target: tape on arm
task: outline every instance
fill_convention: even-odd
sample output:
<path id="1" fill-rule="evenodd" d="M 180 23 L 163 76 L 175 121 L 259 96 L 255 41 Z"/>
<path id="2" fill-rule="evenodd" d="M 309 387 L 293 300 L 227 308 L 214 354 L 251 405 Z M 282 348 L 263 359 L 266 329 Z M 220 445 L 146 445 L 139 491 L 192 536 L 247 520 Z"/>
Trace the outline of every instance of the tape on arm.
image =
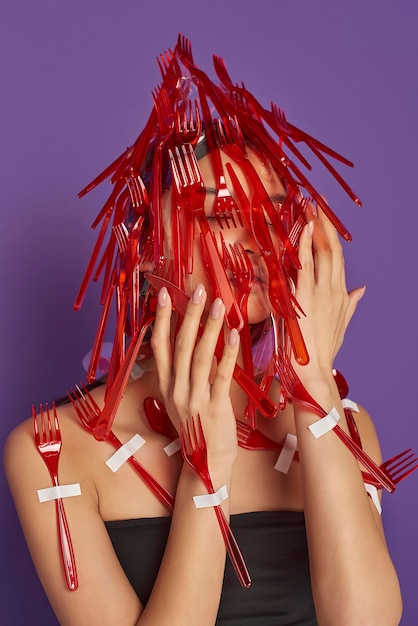
<path id="1" fill-rule="evenodd" d="M 226 485 L 222 485 L 216 492 L 208 494 L 193 496 L 193 500 L 196 508 L 204 508 L 217 506 L 221 504 L 225 500 L 228 498 L 228 493 Z"/>
<path id="2" fill-rule="evenodd" d="M 61 498 L 76 496 L 81 495 L 81 488 L 79 483 L 74 483 L 76 484 L 71 484 L 55 486 L 37 490 L 39 502 L 43 502 L 60 499 Z"/>
<path id="3" fill-rule="evenodd" d="M 310 430 L 316 439 L 331 431 L 337 424 L 340 418 L 340 416 L 336 408 L 334 406 L 329 413 L 312 424 L 308 426 L 309 430 Z"/>

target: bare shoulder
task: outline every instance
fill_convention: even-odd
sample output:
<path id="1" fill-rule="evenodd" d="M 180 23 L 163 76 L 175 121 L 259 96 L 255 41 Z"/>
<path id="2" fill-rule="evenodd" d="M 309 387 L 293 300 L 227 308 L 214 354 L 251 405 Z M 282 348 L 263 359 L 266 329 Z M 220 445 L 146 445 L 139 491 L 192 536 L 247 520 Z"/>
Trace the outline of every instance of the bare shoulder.
<path id="1" fill-rule="evenodd" d="M 16 425 L 9 434 L 6 440 L 3 452 L 3 460 L 7 478 L 9 482 L 24 478 L 24 474 L 32 472 L 37 463 L 38 457 L 39 456 L 35 446 L 33 418 L 31 417 Z"/>
<path id="2" fill-rule="evenodd" d="M 34 419 L 30 417 L 19 424 L 12 430 L 8 436 L 4 447 L 3 456 L 4 469 L 13 495 L 15 499 L 27 492 L 30 486 L 40 485 L 48 479 L 48 470 L 36 447 L 34 433 Z M 72 404 L 57 407 L 57 414 L 60 426 L 62 440 L 64 444 L 60 456 L 60 474 L 64 477 L 71 472 L 71 466 L 77 465 L 78 471 L 84 474 L 84 478 L 88 486 L 87 472 L 83 472 L 83 468 L 87 469 L 85 449 L 91 443 L 76 419 Z"/>

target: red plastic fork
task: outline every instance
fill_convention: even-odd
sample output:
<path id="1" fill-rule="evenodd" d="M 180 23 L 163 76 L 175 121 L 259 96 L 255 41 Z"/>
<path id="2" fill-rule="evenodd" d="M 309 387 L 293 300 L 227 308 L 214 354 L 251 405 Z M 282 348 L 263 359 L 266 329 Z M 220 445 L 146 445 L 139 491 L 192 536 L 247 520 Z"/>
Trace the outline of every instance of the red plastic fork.
<path id="1" fill-rule="evenodd" d="M 59 424 L 55 405 L 53 402 L 52 407 L 54 418 L 54 426 L 52 423 L 48 404 L 47 402 L 44 410 L 40 404 L 40 426 L 38 426 L 38 420 L 36 408 L 33 405 L 32 410 L 34 429 L 34 434 L 36 446 L 48 469 L 54 486 L 59 486 L 58 471 L 58 463 L 62 444 Z M 69 528 L 62 499 L 58 497 L 55 501 L 59 540 L 62 560 L 67 588 L 71 591 L 75 591 L 78 587 L 78 580 L 74 555 Z"/>
<path id="2" fill-rule="evenodd" d="M 265 226 L 265 220 L 264 213 L 262 208 L 263 204 L 255 193 L 250 202 L 240 181 L 231 165 L 227 163 L 227 169 L 229 173 L 242 210 L 243 219 L 247 220 L 249 230 L 253 232 L 254 237 L 261 252 L 269 272 L 269 294 L 272 305 L 277 313 L 284 318 L 292 343 L 294 353 L 299 363 L 306 364 L 309 359 L 305 343 L 297 320 L 297 316 L 293 306 L 295 303 L 293 297 L 289 291 L 281 263 L 279 262 L 271 236 Z"/>
<path id="3" fill-rule="evenodd" d="M 193 417 L 188 420 L 186 426 L 186 430 L 181 424 L 180 431 L 183 458 L 201 479 L 209 493 L 215 493 L 208 468 L 206 444 L 200 418 L 198 415 L 197 420 L 197 427 Z M 225 542 L 226 548 L 239 580 L 243 587 L 248 588 L 251 584 L 251 579 L 242 554 L 223 511 L 220 505 L 216 505 L 214 508 L 223 537 Z"/>
<path id="4" fill-rule="evenodd" d="M 229 249 L 223 241 L 223 247 L 227 262 L 231 270 L 233 279 L 236 286 L 237 292 L 236 296 L 239 308 L 241 310 L 245 323 L 241 333 L 241 341 L 243 360 L 245 368 L 250 377 L 254 378 L 254 371 L 250 328 L 248 324 L 248 315 L 247 306 L 250 293 L 254 280 L 254 269 L 250 259 L 242 244 L 230 244 Z M 252 429 L 256 427 L 256 408 L 253 403 L 249 400 L 246 410 L 246 415 L 250 420 Z"/>
<path id="5" fill-rule="evenodd" d="M 218 296 L 223 300 L 226 311 L 226 320 L 229 328 L 242 329 L 243 320 L 232 291 L 217 245 L 214 235 L 210 228 L 204 211 L 205 187 L 193 148 L 188 143 L 170 152 L 171 163 L 174 181 L 177 192 L 187 209 L 188 215 L 197 217 L 201 230 L 201 236 L 202 254 L 206 260 L 208 273 L 214 293 L 214 297 Z"/>
<path id="6" fill-rule="evenodd" d="M 77 387 L 67 394 L 82 424 L 90 433 L 94 433 L 96 425 L 101 413 L 100 409 L 93 397 L 85 386 L 83 385 Z M 134 456 L 130 456 L 128 460 L 130 464 L 163 505 L 172 513 L 174 506 L 174 497 Z M 117 450 L 123 445 L 111 429 L 106 440 Z"/>
<path id="7" fill-rule="evenodd" d="M 174 128 L 177 141 L 181 144 L 190 144 L 194 147 L 198 141 L 202 131 L 202 126 L 198 104 L 196 99 L 192 101 L 190 100 L 186 103 L 182 102 L 176 109 L 174 117 Z"/>
<path id="8" fill-rule="evenodd" d="M 171 140 L 174 125 L 172 107 L 168 93 L 164 87 L 160 87 L 153 92 L 154 105 L 157 112 L 159 135 L 153 158 L 153 170 L 152 201 L 154 220 L 154 231 L 155 235 L 154 244 L 154 261 L 156 266 L 160 265 L 164 258 L 164 254 L 162 249 L 163 237 L 162 210 L 162 191 L 163 187 L 162 174 L 162 162 L 164 146 Z"/>
<path id="9" fill-rule="evenodd" d="M 276 356 L 276 366 L 280 379 L 282 385 L 288 397 L 297 402 L 306 406 L 321 418 L 326 416 L 326 412 L 307 391 L 298 377 L 295 372 L 287 354 L 281 349 Z M 356 444 L 350 436 L 337 424 L 332 430 L 341 440 L 352 453 L 380 483 L 384 487 L 390 492 L 395 491 L 395 484 L 388 474 L 373 461 L 360 446 Z"/>
<path id="10" fill-rule="evenodd" d="M 284 445 L 273 440 L 257 429 L 253 429 L 248 425 L 236 419 L 238 443 L 242 447 L 251 450 L 276 450 L 281 451 Z M 297 451 L 294 452 L 294 460 L 299 460 L 299 456 Z"/>
<path id="11" fill-rule="evenodd" d="M 108 438 L 114 420 L 122 397 L 138 353 L 150 324 L 155 320 L 155 309 L 144 306 L 144 313 L 140 321 L 139 327 L 133 336 L 125 357 L 119 368 L 114 380 L 107 392 L 104 408 L 101 413 L 94 430 L 94 435 L 97 440 L 104 440 Z"/>
<path id="12" fill-rule="evenodd" d="M 381 464 L 380 468 L 388 475 L 395 485 L 402 481 L 418 469 L 418 458 L 411 448 L 407 449 Z M 364 480 L 370 484 L 372 484 L 379 488 L 381 487 L 381 483 L 375 479 L 373 475 L 369 474 L 363 473 Z"/>

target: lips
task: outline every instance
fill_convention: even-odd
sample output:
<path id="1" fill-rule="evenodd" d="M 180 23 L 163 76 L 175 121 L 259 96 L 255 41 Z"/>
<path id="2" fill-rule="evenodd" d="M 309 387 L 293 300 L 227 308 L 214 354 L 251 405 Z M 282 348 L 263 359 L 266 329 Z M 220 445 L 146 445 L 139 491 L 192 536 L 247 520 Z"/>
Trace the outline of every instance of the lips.
<path id="1" fill-rule="evenodd" d="M 267 271 L 265 267 L 259 263 L 255 264 L 253 264 L 254 276 L 254 282 L 260 284 L 264 285 L 268 284 L 268 279 L 269 279 Z"/>

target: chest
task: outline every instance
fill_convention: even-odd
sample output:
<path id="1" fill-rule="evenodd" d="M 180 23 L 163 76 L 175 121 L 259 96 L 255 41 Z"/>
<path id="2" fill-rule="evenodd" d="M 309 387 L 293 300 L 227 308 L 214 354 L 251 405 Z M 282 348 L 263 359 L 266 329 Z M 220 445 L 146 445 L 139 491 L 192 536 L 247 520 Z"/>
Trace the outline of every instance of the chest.
<path id="1" fill-rule="evenodd" d="M 303 504 L 301 478 L 299 463 L 294 459 L 287 474 L 274 469 L 280 450 L 249 450 L 239 447 L 233 475 L 230 497 L 232 514 L 244 513 L 250 511 L 277 510 L 303 510 Z M 112 472 L 104 462 L 116 451 L 108 442 L 94 442 L 91 454 L 91 466 L 97 491 L 101 516 L 106 520 L 166 516 L 168 512 L 151 490 L 146 481 L 127 461 L 116 472 Z M 139 433 L 146 442 L 133 454 L 138 462 L 174 496 L 183 461 L 180 450 L 169 456 L 164 450 L 169 442 L 167 438 L 156 433 L 145 424 L 138 424 Z M 288 411 L 274 420 L 264 420 L 259 422 L 259 428 L 270 438 L 279 442 L 284 440 L 288 432 L 294 432 L 292 413 Z M 128 427 L 118 433 L 120 440 L 125 443 L 135 433 Z"/>

